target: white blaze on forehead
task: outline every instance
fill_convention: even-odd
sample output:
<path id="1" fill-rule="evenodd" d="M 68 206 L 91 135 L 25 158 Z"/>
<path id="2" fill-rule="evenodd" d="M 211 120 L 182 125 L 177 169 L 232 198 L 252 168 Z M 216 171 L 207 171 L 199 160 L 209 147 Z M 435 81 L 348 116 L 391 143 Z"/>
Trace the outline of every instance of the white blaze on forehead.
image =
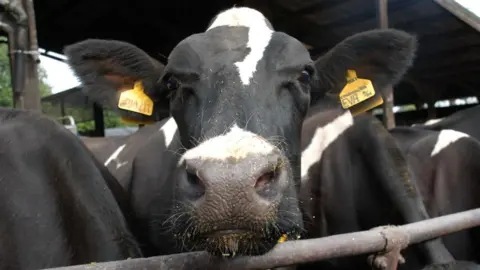
<path id="1" fill-rule="evenodd" d="M 301 179 L 304 180 L 311 166 L 320 161 L 325 150 L 332 143 L 351 126 L 353 125 L 353 117 L 350 112 L 351 111 L 346 111 L 341 115 L 333 120 L 333 121 L 322 127 L 318 127 L 315 132 L 309 144 L 302 153 L 301 160 Z"/>
<path id="2" fill-rule="evenodd" d="M 431 153 L 431 157 L 435 156 L 437 154 L 451 144 L 462 138 L 470 137 L 469 135 L 462 132 L 457 131 L 449 129 L 445 129 L 445 130 L 440 131 L 437 141 Z"/>
<path id="3" fill-rule="evenodd" d="M 173 140 L 175 134 L 178 128 L 176 123 L 173 117 L 171 117 L 160 127 L 159 131 L 160 131 L 164 134 L 165 140 L 165 146 L 168 147 L 169 147 Z"/>
<path id="4" fill-rule="evenodd" d="M 248 33 L 248 38 L 247 47 L 250 48 L 250 52 L 243 61 L 236 62 L 235 64 L 238 69 L 240 78 L 244 85 L 249 85 L 251 78 L 256 70 L 257 64 L 262 58 L 263 54 L 271 39 L 273 31 L 267 23 L 267 20 L 264 15 L 257 10 L 245 7 L 238 8 L 231 8 L 219 14 L 215 20 L 207 30 L 207 31 L 216 27 L 223 26 L 240 26 L 249 28 Z"/>
<path id="5" fill-rule="evenodd" d="M 180 164 L 185 159 L 213 159 L 224 160 L 229 158 L 240 159 L 244 158 L 251 154 L 267 154 L 275 150 L 276 147 L 269 142 L 264 138 L 252 132 L 242 129 L 235 124 L 228 132 L 222 135 L 214 137 L 203 142 L 197 146 L 185 152 L 180 161 Z"/>

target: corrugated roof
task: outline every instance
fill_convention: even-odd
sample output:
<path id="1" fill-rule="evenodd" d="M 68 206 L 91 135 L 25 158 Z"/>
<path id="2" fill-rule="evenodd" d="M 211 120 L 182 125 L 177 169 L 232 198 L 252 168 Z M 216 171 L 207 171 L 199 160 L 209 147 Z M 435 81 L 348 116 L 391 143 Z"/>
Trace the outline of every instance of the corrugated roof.
<path id="1" fill-rule="evenodd" d="M 64 46 L 87 38 L 119 39 L 135 44 L 162 62 L 176 44 L 190 34 L 203 31 L 212 17 L 218 12 L 235 4 L 249 6 L 260 10 L 268 17 L 277 30 L 286 32 L 312 47 L 312 56 L 320 55 L 337 43 L 352 34 L 362 31 L 377 28 L 378 24 L 376 1 L 370 0 L 256 0 L 236 1 L 232 0 L 200 1 L 179 0 L 175 1 L 118 0 L 114 2 L 105 0 L 85 0 L 81 1 L 67 0 L 44 0 L 35 2 L 39 44 L 42 48 L 61 53 Z M 443 7 L 431 0 L 389 0 L 389 26 L 407 31 L 417 35 L 420 42 L 418 57 L 408 76 L 395 90 L 395 104 L 416 103 L 429 100 L 447 99 L 473 95 L 478 96 L 480 92 L 480 77 L 476 75 L 480 70 L 480 33 Z"/>

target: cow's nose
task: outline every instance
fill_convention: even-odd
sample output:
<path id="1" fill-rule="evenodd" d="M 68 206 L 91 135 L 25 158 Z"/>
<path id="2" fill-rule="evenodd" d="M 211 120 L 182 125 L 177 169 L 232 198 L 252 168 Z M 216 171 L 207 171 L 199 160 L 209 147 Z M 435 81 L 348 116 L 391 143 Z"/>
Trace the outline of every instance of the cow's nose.
<path id="1" fill-rule="evenodd" d="M 217 193 L 224 193 L 237 194 L 237 196 L 245 195 L 251 199 L 256 199 L 251 195 L 255 194 L 267 200 L 273 200 L 281 192 L 281 188 L 286 181 L 281 181 L 286 178 L 287 171 L 283 165 L 285 159 L 281 154 L 272 152 L 267 154 L 259 154 L 253 155 L 240 159 L 231 158 L 222 160 L 216 159 L 205 159 L 199 158 L 189 159 L 185 159 L 185 167 L 186 173 L 184 186 L 191 200 L 197 200 L 209 193 L 214 196 Z"/>

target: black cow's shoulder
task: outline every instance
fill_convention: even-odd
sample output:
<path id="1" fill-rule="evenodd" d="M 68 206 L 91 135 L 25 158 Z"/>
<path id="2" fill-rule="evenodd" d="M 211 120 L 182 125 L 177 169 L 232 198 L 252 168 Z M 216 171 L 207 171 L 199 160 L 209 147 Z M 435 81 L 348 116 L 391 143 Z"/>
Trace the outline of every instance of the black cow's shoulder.
<path id="1" fill-rule="evenodd" d="M 0 269 L 37 269 L 76 264 L 124 259 L 130 257 L 137 257 L 141 255 L 117 200 L 118 190 L 112 190 L 114 183 L 106 170 L 102 169 L 98 163 L 75 135 L 56 122 L 36 113 L 16 110 L 0 109 L 0 215 L 2 219 L 0 226 Z"/>

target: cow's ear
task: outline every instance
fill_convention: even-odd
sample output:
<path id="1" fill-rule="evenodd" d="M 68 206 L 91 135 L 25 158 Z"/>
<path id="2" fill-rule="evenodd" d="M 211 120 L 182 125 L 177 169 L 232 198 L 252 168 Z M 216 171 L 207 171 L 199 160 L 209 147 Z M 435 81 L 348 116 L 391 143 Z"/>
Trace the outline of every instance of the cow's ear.
<path id="1" fill-rule="evenodd" d="M 68 59 L 68 63 L 82 84 L 85 94 L 94 101 L 118 112 L 126 120 L 139 123 L 158 121 L 169 115 L 168 101 L 161 92 L 157 82 L 162 75 L 164 66 L 139 48 L 129 43 L 112 40 L 89 39 L 65 47 L 64 52 Z"/>
<path id="2" fill-rule="evenodd" d="M 362 32 L 349 37 L 338 44 L 325 54 L 315 61 L 315 68 L 317 73 L 315 86 L 312 90 L 312 104 L 324 97 L 328 92 L 327 96 L 336 95 L 340 103 L 340 96 L 346 96 L 345 94 L 356 89 L 373 88 L 377 98 L 384 94 L 387 88 L 396 84 L 406 72 L 411 65 L 415 56 L 417 44 L 415 37 L 405 32 L 388 28 L 387 30 L 374 30 Z M 355 77 L 361 79 L 355 83 Z M 371 86 L 366 85 L 369 81 L 371 82 Z M 350 102 L 347 98 L 346 103 Z M 354 84 L 347 86 L 350 83 Z M 342 106 L 344 102 L 342 99 Z"/>

